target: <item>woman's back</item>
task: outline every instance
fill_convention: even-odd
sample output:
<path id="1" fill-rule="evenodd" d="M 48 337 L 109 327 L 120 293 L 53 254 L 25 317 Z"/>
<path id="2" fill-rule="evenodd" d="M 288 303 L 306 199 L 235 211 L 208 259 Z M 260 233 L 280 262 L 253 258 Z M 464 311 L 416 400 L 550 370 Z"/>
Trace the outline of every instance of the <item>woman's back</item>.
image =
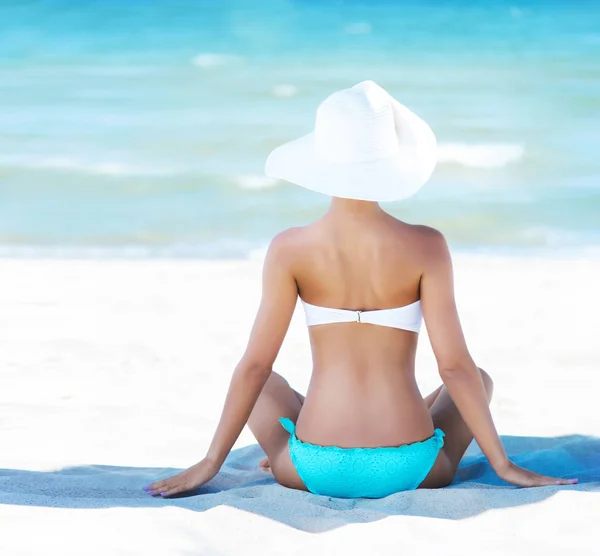
<path id="1" fill-rule="evenodd" d="M 413 442 L 432 435 L 433 425 L 416 385 L 414 363 L 418 335 L 414 332 L 386 326 L 353 322 L 314 325 L 309 328 L 313 359 L 313 373 L 303 409 L 298 419 L 298 437 L 313 443 L 346 447 L 395 445 Z M 293 254 L 291 267 L 302 301 L 321 307 L 365 311 L 403 307 L 420 300 L 420 281 L 427 254 L 427 242 L 433 230 L 420 226 L 411 226 L 395 219 L 376 206 L 371 213 L 362 211 L 348 218 L 348 211 L 340 219 L 334 208 L 323 218 L 311 225 L 286 232 L 289 249 Z"/>

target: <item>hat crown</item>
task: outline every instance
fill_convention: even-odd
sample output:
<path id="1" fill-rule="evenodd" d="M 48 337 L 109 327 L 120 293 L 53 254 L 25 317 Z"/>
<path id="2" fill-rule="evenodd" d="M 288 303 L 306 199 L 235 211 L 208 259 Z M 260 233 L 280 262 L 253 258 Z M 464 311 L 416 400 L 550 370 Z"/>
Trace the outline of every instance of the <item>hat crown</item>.
<path id="1" fill-rule="evenodd" d="M 372 81 L 365 81 L 353 87 L 332 94 L 318 106 L 315 125 L 315 146 L 318 156 L 332 162 L 365 162 L 387 158 L 397 155 L 399 148 L 392 98 L 385 90 Z"/>

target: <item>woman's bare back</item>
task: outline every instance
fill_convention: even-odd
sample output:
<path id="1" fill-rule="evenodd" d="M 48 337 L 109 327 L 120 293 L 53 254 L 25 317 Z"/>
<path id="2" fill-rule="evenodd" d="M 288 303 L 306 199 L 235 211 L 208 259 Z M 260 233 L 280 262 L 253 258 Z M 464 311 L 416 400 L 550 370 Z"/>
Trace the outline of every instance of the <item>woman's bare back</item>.
<path id="1" fill-rule="evenodd" d="M 430 437 L 434 429 L 429 412 L 416 385 L 414 364 L 418 337 L 416 333 L 389 327 L 358 323 L 339 323 L 309 327 L 314 366 L 310 384 L 297 424 L 297 437 L 316 444 L 355 447 L 391 446 L 418 441 Z M 337 219 L 334 211 L 308 227 L 287 230 L 284 240 L 291 254 L 290 267 L 302 299 L 312 305 L 361 311 L 402 307 L 420 299 L 420 282 L 428 252 L 428 244 L 435 231 L 428 227 L 408 225 L 375 207 L 373 212 L 356 214 L 351 218 Z"/>

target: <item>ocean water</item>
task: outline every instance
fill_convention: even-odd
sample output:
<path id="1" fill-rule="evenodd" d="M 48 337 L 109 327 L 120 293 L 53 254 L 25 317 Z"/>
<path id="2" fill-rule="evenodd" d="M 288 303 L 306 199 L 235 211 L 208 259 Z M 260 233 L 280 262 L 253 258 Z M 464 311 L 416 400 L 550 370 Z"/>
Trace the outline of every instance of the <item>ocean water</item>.
<path id="1" fill-rule="evenodd" d="M 413 198 L 384 206 L 400 219 L 439 227 L 456 249 L 519 252 L 592 249 L 600 247 L 600 2 L 587 1 L 386 1 L 264 0 L 242 1 L 160 0 L 0 1 L 0 255 L 247 257 L 260 252 L 278 230 L 312 221 L 325 211 L 329 198 L 263 176 L 263 162 L 272 147 L 312 130 L 316 106 L 330 93 L 369 78 L 375 80 L 431 124 L 438 138 L 439 162 L 431 181 Z"/>

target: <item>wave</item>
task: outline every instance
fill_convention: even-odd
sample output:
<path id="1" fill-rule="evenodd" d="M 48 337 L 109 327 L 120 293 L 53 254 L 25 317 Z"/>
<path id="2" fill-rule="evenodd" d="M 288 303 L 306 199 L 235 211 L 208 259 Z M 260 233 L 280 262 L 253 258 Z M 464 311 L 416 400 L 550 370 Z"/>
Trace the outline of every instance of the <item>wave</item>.
<path id="1" fill-rule="evenodd" d="M 248 252 L 247 257 L 249 260 L 263 262 L 266 256 L 268 249 L 268 245 L 263 245 L 263 246 L 251 249 Z"/>
<path id="2" fill-rule="evenodd" d="M 199 53 L 192 58 L 192 64 L 202 68 L 210 68 L 217 67 L 240 61 L 241 57 L 229 54 L 209 53 Z"/>
<path id="3" fill-rule="evenodd" d="M 32 243 L 28 244 L 22 243 L 13 244 L 2 242 L 0 237 L 0 259 L 93 259 L 98 260 L 113 259 L 186 259 L 225 260 L 245 260 L 262 261 L 267 251 L 263 241 L 257 241 L 222 238 L 216 241 L 200 243 L 193 243 L 173 241 L 167 241 L 157 244 L 126 241 L 123 237 L 123 243 L 110 245 L 102 244 L 56 244 L 48 245 Z"/>
<path id="4" fill-rule="evenodd" d="M 288 84 L 281 84 L 273 87 L 273 94 L 278 97 L 287 98 L 292 97 L 296 95 L 298 90 L 296 86 Z"/>
<path id="5" fill-rule="evenodd" d="M 0 259 L 89 259 L 93 260 L 136 259 L 185 259 L 208 260 L 245 260 L 263 263 L 268 249 L 268 244 L 263 240 L 231 240 L 221 239 L 216 242 L 200 243 L 183 243 L 175 242 L 156 245 L 130 242 L 119 245 L 72 245 L 14 244 L 0 242 Z M 454 251 L 466 254 L 511 254 L 517 256 L 539 256 L 581 258 L 587 260 L 600 258 L 600 245 L 595 236 L 582 236 L 573 234 L 569 237 L 558 240 L 554 230 L 533 229 L 509 238 L 509 242 L 490 244 L 475 244 L 463 242 L 455 243 Z"/>
<path id="6" fill-rule="evenodd" d="M 148 178 L 160 178 L 167 177 L 172 178 L 165 190 L 176 191 L 182 189 L 187 191 L 204 188 L 209 184 L 215 187 L 225 184 L 233 184 L 244 190 L 263 190 L 275 187 L 280 183 L 277 179 L 269 177 L 263 174 L 232 174 L 226 173 L 220 174 L 204 173 L 199 169 L 192 166 L 167 167 L 145 166 L 115 162 L 100 162 L 63 156 L 26 155 L 0 156 L 0 170 L 37 171 L 47 170 L 68 173 L 127 178 L 143 177 Z M 126 185 L 127 181 L 123 181 L 120 191 L 123 194 L 127 192 Z M 150 186 L 147 182 L 144 191 L 148 191 Z M 162 180 L 155 183 L 160 187 Z M 136 185 L 135 191 L 139 191 Z M 49 186 L 45 185 L 46 191 Z"/>
<path id="7" fill-rule="evenodd" d="M 246 189 L 258 190 L 263 189 L 268 189 L 276 186 L 279 182 L 279 180 L 260 174 L 245 174 L 236 176 L 235 181 L 241 188 Z"/>
<path id="8" fill-rule="evenodd" d="M 443 164 L 458 164 L 469 167 L 478 168 L 499 168 L 518 161 L 523 157 L 525 150 L 521 145 L 515 144 L 478 144 L 446 143 L 438 146 L 438 163 Z"/>
<path id="9" fill-rule="evenodd" d="M 23 156 L 0 157 L 0 168 L 5 167 L 15 167 L 25 169 L 44 169 L 67 170 L 99 175 L 114 176 L 160 176 L 173 175 L 175 171 L 156 168 L 145 167 L 117 162 L 97 162 L 81 160 L 69 157 L 61 156 L 47 156 L 25 155 Z"/>

